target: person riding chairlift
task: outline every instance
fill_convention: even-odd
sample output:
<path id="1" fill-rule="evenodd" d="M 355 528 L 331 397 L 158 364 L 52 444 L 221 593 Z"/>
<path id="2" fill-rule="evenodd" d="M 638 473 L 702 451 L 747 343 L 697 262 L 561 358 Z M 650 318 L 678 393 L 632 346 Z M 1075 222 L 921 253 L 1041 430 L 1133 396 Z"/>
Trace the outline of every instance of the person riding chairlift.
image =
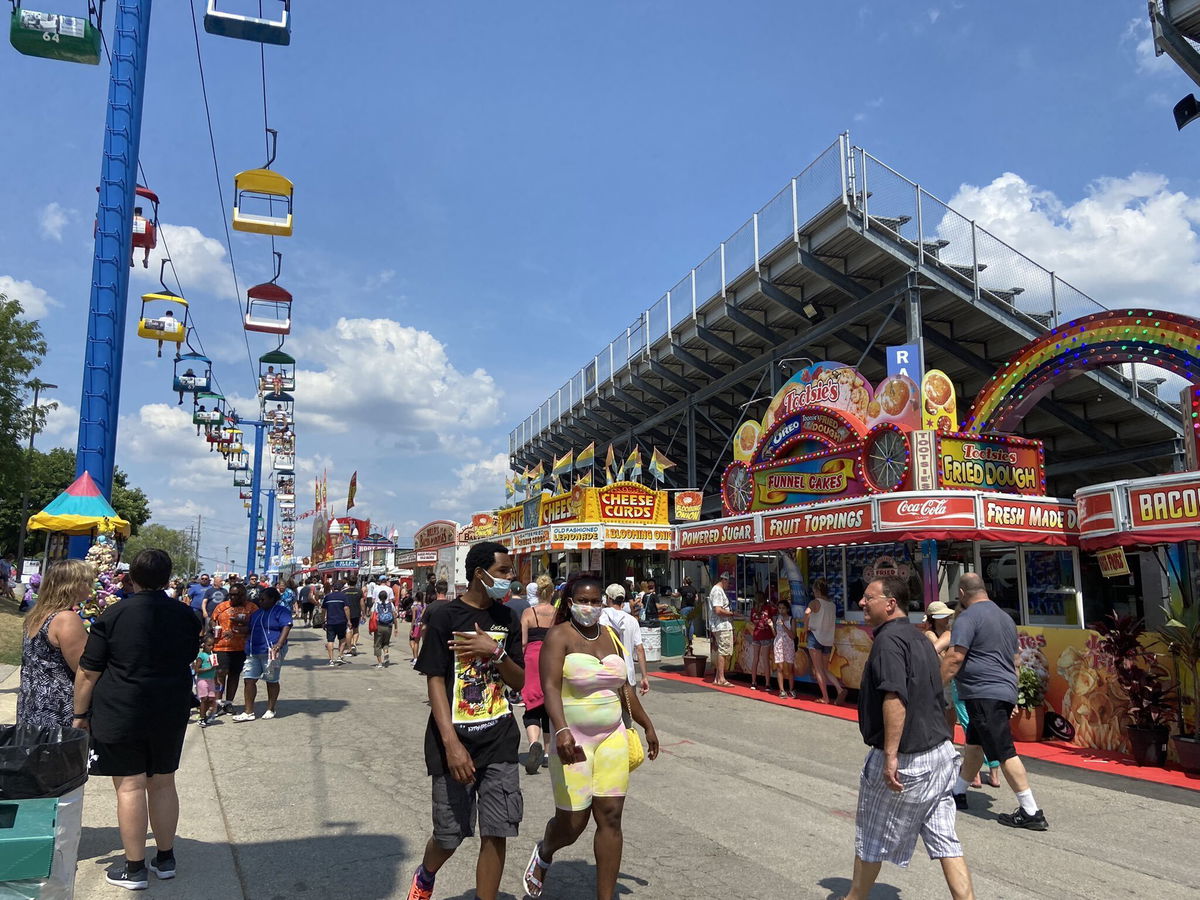
<path id="1" fill-rule="evenodd" d="M 188 367 L 180 378 L 181 384 L 186 384 L 185 378 L 186 379 L 190 378 L 195 379 L 195 374 L 192 368 Z M 182 405 L 184 401 L 184 390 L 180 390 L 178 393 L 179 399 L 179 405 Z"/>

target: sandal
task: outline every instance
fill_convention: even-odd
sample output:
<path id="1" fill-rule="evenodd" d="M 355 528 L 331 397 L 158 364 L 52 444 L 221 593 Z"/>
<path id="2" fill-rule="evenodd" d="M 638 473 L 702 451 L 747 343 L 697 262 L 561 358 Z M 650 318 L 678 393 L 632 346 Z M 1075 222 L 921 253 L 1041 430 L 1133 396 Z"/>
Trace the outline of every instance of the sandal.
<path id="1" fill-rule="evenodd" d="M 541 858 L 539 852 L 541 844 L 537 842 L 534 847 L 528 864 L 524 873 L 524 885 L 527 896 L 535 899 L 541 897 L 544 883 L 535 876 L 534 871 L 539 868 L 543 871 L 543 877 L 550 867 L 550 863 L 548 863 Z"/>

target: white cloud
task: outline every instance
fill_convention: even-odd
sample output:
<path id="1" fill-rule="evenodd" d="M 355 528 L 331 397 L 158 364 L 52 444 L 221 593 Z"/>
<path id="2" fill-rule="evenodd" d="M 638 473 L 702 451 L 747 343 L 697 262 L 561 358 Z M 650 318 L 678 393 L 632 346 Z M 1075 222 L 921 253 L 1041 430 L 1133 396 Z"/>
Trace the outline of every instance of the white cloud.
<path id="1" fill-rule="evenodd" d="M 434 510 L 443 510 L 461 522 L 467 522 L 473 512 L 494 508 L 503 501 L 504 480 L 510 473 L 510 461 L 506 453 L 499 453 L 465 465 L 456 470 L 457 483 L 441 491 L 438 497 L 431 505 Z"/>
<path id="2" fill-rule="evenodd" d="M 156 249 L 151 252 L 148 267 L 143 267 L 140 250 L 135 256 L 135 265 L 131 270 L 135 279 L 145 284 L 158 284 L 160 270 L 160 261 L 169 255 L 182 286 L 183 295 L 201 292 L 228 299 L 237 297 L 224 243 L 209 237 L 193 226 L 161 223 Z M 165 272 L 168 287 L 175 288 L 171 265 Z"/>
<path id="3" fill-rule="evenodd" d="M 231 486 L 232 479 L 222 455 L 210 450 L 207 442 L 196 436 L 188 408 L 164 403 L 152 403 L 141 406 L 135 420 L 123 416 L 120 433 L 120 448 L 134 459 L 145 463 L 169 461 L 170 467 L 166 482 L 169 487 L 188 491 Z"/>
<path id="4" fill-rule="evenodd" d="M 1179 70 L 1167 55 L 1157 55 L 1148 15 L 1143 14 L 1130 20 L 1122 34 L 1120 42 L 1123 47 L 1131 49 L 1134 57 L 1136 69 L 1140 74 L 1160 74 Z"/>
<path id="5" fill-rule="evenodd" d="M 473 431 L 497 424 L 501 392 L 484 368 L 461 372 L 450 362 L 445 346 L 428 332 L 402 325 L 391 319 L 340 318 L 331 331 L 315 339 L 297 339 L 298 355 L 327 360 L 328 366 L 322 371 L 297 371 L 297 384 L 302 386 L 303 402 L 297 405 L 298 434 L 310 427 L 342 434 L 358 423 L 373 422 L 372 434 L 390 447 L 417 450 L 443 449 L 458 453 Z"/>
<path id="6" fill-rule="evenodd" d="M 26 319 L 39 319 L 45 316 L 51 308 L 61 305 L 44 290 L 36 286 L 32 282 L 19 280 L 7 275 L 0 275 L 0 293 L 6 294 L 9 299 L 20 300 Z"/>
<path id="7" fill-rule="evenodd" d="M 78 430 L 79 409 L 58 400 L 58 405 L 47 413 L 45 427 L 38 433 L 49 438 L 51 446 L 57 446 L 61 445 L 57 439 L 73 438 Z M 47 394 L 43 394 L 42 399 L 46 398 Z"/>
<path id="8" fill-rule="evenodd" d="M 39 230 L 43 236 L 57 242 L 61 242 L 64 228 L 75 216 L 73 212 L 65 209 L 56 202 L 51 202 L 44 207 L 39 214 L 38 219 Z"/>
<path id="9" fill-rule="evenodd" d="M 1088 187 L 1086 196 L 1074 202 L 1064 201 L 1051 192 L 1039 189 L 1014 173 L 1005 173 L 986 186 L 962 185 L 949 205 L 1107 307 L 1143 306 L 1198 315 L 1200 308 L 1200 200 L 1169 188 L 1166 176 L 1150 173 L 1134 173 L 1126 177 L 1101 178 Z M 1007 272 L 995 262 L 981 280 L 1010 278 L 1012 285 L 995 283 L 997 287 L 1021 286 L 1021 272 Z M 939 229 L 961 246 L 961 227 L 951 232 L 948 218 Z"/>
<path id="10" fill-rule="evenodd" d="M 941 16 L 941 10 L 936 8 L 928 8 L 926 11 L 930 24 L 935 24 Z"/>

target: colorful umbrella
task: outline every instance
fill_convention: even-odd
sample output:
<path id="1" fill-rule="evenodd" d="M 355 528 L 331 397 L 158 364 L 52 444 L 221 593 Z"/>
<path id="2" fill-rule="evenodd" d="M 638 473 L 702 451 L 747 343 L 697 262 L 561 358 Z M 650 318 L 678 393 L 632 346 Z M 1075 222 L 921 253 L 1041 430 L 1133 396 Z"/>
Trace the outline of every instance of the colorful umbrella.
<path id="1" fill-rule="evenodd" d="M 130 533 L 130 523 L 116 514 L 89 474 L 85 471 L 43 510 L 28 519 L 29 530 L 45 530 L 75 535 L 90 535 L 97 532 L 103 533 L 112 530 L 117 537 L 127 538 Z"/>

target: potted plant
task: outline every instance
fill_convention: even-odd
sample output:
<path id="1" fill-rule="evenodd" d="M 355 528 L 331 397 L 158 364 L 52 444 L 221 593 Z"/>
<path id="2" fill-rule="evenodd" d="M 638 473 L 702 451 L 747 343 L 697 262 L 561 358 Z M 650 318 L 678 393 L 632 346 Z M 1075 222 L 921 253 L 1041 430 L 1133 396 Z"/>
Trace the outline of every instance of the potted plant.
<path id="1" fill-rule="evenodd" d="M 1168 673 L 1157 661 L 1157 656 L 1140 643 L 1145 631 L 1143 620 L 1113 614 L 1094 626 L 1101 636 L 1099 649 L 1110 658 L 1120 690 L 1127 696 L 1126 733 L 1135 762 L 1139 765 L 1165 765 L 1167 758 L 1167 745 L 1173 713 L 1172 688 L 1167 682 Z"/>
<path id="2" fill-rule="evenodd" d="M 1200 772 L 1200 606 L 1194 604 L 1186 608 L 1181 601 L 1170 601 L 1163 606 L 1166 622 L 1156 629 L 1156 634 L 1171 654 L 1177 666 L 1177 674 L 1180 667 L 1190 679 L 1191 697 L 1192 729 L 1187 728 L 1186 714 L 1182 708 L 1186 701 L 1180 700 L 1179 732 L 1171 740 L 1181 767 L 1190 772 Z"/>
<path id="3" fill-rule="evenodd" d="M 1010 721 L 1011 732 L 1014 740 L 1029 742 L 1042 740 L 1045 715 L 1044 705 L 1046 686 L 1046 676 L 1032 666 L 1023 665 L 1018 668 L 1018 700 Z"/>

